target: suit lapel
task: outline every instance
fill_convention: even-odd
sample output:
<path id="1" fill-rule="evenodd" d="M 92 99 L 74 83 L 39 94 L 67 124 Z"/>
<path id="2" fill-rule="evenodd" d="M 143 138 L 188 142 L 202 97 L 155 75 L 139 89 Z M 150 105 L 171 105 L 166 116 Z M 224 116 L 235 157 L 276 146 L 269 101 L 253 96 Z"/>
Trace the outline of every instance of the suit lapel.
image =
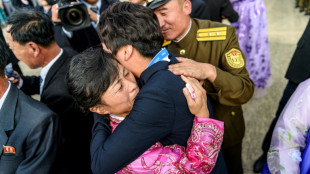
<path id="1" fill-rule="evenodd" d="M 14 128 L 15 111 L 17 106 L 17 100 L 19 93 L 18 89 L 13 85 L 11 85 L 9 92 L 4 102 L 1 110 L 0 111 L 0 154 L 1 155 L 3 150 L 3 146 L 6 145 L 8 138 L 6 132 L 7 131 L 13 130 Z"/>
<path id="2" fill-rule="evenodd" d="M 66 61 L 66 58 L 69 58 L 65 56 L 67 55 L 66 54 L 66 53 L 64 49 L 63 48 L 63 52 L 62 54 L 59 58 L 52 66 L 49 70 L 46 76 L 43 88 L 43 92 L 44 90 L 48 85 L 52 78 L 58 71 L 63 65 Z"/>

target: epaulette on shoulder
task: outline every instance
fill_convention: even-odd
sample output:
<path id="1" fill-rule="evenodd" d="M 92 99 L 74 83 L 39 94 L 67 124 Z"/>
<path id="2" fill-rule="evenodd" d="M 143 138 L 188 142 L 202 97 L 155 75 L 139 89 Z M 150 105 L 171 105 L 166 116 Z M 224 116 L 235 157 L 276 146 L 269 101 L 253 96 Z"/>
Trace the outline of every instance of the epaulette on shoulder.
<path id="1" fill-rule="evenodd" d="M 162 46 L 163 47 L 164 47 L 171 44 L 171 41 L 164 40 L 164 42 Z"/>
<path id="2" fill-rule="evenodd" d="M 211 41 L 226 40 L 227 28 L 228 27 L 215 27 L 217 28 L 212 28 L 200 29 L 197 31 L 197 35 L 196 37 L 197 41 Z"/>

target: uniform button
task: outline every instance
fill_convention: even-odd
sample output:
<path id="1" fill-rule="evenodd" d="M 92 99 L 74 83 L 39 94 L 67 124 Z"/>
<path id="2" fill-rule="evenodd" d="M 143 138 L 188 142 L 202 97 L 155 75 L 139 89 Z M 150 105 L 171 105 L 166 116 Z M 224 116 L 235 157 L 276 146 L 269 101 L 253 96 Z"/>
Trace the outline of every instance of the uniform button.
<path id="1" fill-rule="evenodd" d="M 185 49 L 181 49 L 183 50 L 180 50 L 180 55 L 185 55 L 186 52 Z"/>
<path id="2" fill-rule="evenodd" d="M 235 112 L 231 112 L 231 115 L 234 116 L 235 116 Z"/>

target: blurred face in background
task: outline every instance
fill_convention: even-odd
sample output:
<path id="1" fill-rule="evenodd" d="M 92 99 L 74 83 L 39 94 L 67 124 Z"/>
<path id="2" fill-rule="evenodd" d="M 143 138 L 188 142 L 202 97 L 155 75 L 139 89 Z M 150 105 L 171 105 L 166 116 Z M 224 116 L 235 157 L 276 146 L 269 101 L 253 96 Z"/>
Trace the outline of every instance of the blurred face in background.
<path id="1" fill-rule="evenodd" d="M 169 2 L 155 9 L 154 12 L 156 15 L 160 24 L 161 30 L 165 40 L 178 40 L 182 38 L 186 33 L 189 26 L 190 18 L 189 16 L 191 12 L 191 4 L 190 0 L 170 0 Z"/>

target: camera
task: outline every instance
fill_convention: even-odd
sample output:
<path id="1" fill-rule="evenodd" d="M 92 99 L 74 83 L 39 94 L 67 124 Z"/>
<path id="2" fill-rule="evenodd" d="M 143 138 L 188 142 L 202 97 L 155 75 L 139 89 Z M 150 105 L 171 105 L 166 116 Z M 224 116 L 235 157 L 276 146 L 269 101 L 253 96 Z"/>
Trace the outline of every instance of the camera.
<path id="1" fill-rule="evenodd" d="M 58 15 L 61 21 L 62 26 L 68 31 L 73 31 L 85 28 L 90 26 L 91 24 L 90 18 L 88 12 L 86 5 L 80 2 L 79 2 L 75 4 L 70 4 L 70 1 L 62 0 L 61 0 L 57 3 L 59 4 Z"/>

